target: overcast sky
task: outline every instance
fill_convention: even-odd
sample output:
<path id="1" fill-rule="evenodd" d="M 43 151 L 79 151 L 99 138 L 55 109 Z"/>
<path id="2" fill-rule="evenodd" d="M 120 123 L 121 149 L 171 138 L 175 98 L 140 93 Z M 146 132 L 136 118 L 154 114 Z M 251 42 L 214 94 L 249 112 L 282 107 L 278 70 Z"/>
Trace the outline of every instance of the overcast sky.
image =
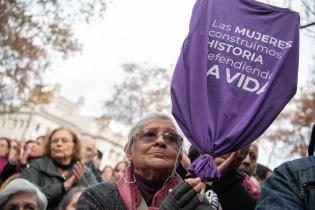
<path id="1" fill-rule="evenodd" d="M 122 73 L 121 65 L 126 62 L 147 63 L 164 67 L 169 67 L 175 63 L 179 54 L 181 45 L 188 31 L 188 26 L 191 10 L 195 0 L 161 0 L 157 1 L 143 0 L 114 0 L 108 7 L 103 21 L 77 29 L 77 33 L 80 41 L 85 45 L 81 54 L 64 62 L 57 64 L 46 76 L 47 82 L 52 83 L 59 82 L 62 86 L 62 94 L 71 100 L 75 101 L 82 95 L 86 100 L 84 112 L 88 114 L 101 114 L 101 102 L 111 95 L 111 88 L 113 84 L 121 81 L 122 77 Z"/>

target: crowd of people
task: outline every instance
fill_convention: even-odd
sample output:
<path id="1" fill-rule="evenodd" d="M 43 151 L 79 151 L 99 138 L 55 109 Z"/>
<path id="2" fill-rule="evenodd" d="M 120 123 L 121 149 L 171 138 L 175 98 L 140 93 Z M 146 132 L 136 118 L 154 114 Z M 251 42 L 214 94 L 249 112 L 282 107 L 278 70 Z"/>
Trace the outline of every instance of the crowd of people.
<path id="1" fill-rule="evenodd" d="M 194 177 L 187 171 L 191 163 L 201 155 L 192 145 L 187 152 L 183 148 L 183 138 L 179 133 L 173 120 L 167 115 L 157 113 L 147 115 L 131 128 L 125 148 L 125 159 L 120 161 L 113 168 L 110 163 L 101 169 L 100 164 L 102 157 L 102 152 L 97 149 L 96 142 L 91 139 L 80 139 L 78 135 L 69 129 L 62 127 L 56 129 L 44 136 L 39 136 L 35 140 L 21 141 L 0 137 L 0 209 L 9 210 L 22 209 L 47 210 L 87 210 L 109 209 L 124 210 L 140 210 L 144 209 L 155 210 L 192 210 L 196 209 L 203 210 L 260 210 L 285 209 L 304 210 L 315 209 L 315 160 L 313 155 L 315 138 L 315 125 L 313 129 L 309 152 L 309 157 L 286 162 L 272 171 L 268 167 L 258 163 L 259 147 L 255 142 L 235 152 L 215 158 L 215 162 L 220 172 L 221 176 L 219 181 L 211 183 L 202 182 L 199 177 Z"/>

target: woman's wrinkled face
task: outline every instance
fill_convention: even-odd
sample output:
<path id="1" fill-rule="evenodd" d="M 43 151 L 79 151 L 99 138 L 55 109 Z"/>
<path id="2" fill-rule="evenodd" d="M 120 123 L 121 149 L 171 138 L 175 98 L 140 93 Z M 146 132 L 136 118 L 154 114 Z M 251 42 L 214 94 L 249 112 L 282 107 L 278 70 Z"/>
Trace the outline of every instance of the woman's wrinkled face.
<path id="1" fill-rule="evenodd" d="M 71 160 L 74 148 L 74 141 L 73 137 L 69 131 L 64 129 L 63 129 L 56 131 L 52 136 L 50 141 L 51 157 L 56 160 L 60 159 L 65 160 Z"/>
<path id="2" fill-rule="evenodd" d="M 134 142 L 129 150 L 131 153 L 128 157 L 129 160 L 132 160 L 135 170 L 139 171 L 148 169 L 172 171 L 175 167 L 176 159 L 180 148 L 181 142 L 179 143 L 178 141 L 180 137 L 178 135 L 175 128 L 169 121 L 162 119 L 157 119 L 144 126 L 134 138 Z"/>
<path id="3" fill-rule="evenodd" d="M 18 193 L 13 195 L 9 197 L 8 201 L 6 202 L 4 206 L 4 210 L 38 210 L 37 199 L 35 195 L 31 193 L 28 193 L 24 192 L 22 193 Z"/>

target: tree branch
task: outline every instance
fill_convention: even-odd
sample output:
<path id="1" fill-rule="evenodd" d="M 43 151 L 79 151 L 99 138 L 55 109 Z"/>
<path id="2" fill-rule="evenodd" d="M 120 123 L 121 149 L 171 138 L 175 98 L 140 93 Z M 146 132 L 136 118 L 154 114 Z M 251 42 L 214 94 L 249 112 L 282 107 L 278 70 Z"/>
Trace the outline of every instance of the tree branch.
<path id="1" fill-rule="evenodd" d="M 313 22 L 300 26 L 300 29 L 304 29 L 309 27 L 315 25 L 315 22 Z"/>
<path id="2" fill-rule="evenodd" d="M 308 6 L 306 2 L 303 0 L 301 0 L 303 4 L 306 8 L 308 11 L 309 12 L 314 15 L 315 15 L 315 12 L 311 10 L 313 9 L 310 8 L 310 6 Z"/>

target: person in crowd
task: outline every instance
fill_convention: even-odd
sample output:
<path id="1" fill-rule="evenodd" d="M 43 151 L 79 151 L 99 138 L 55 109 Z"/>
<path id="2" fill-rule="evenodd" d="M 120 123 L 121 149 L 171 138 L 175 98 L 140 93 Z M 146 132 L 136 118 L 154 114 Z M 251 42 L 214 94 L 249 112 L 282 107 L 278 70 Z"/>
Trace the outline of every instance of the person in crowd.
<path id="1" fill-rule="evenodd" d="M 19 173 L 23 165 L 22 166 L 21 159 L 21 147 L 20 142 L 19 142 L 16 140 L 11 140 L 10 143 L 10 147 L 8 161 L 6 165 L 3 168 L 1 175 L 0 175 L 2 182 L 5 182 L 8 178 L 14 174 Z"/>
<path id="2" fill-rule="evenodd" d="M 94 162 L 94 159 L 97 155 L 96 143 L 95 140 L 88 138 L 86 138 L 83 142 L 83 154 L 84 162 L 85 166 L 89 168 L 91 170 L 95 177 L 97 181 L 98 182 L 102 182 L 103 180 L 100 169 L 98 168 L 97 167 Z"/>
<path id="3" fill-rule="evenodd" d="M 265 181 L 261 191 L 261 195 L 257 204 L 256 210 L 271 210 L 275 209 L 298 210 L 311 210 L 315 209 L 315 158 L 312 154 L 308 157 L 301 158 L 290 161 L 285 162 L 278 167 L 274 168 L 272 175 Z M 315 123 L 312 130 L 311 139 L 308 149 L 308 151 L 314 151 L 315 133 Z"/>
<path id="4" fill-rule="evenodd" d="M 262 187 L 261 195 L 256 207 L 256 210 L 284 209 L 289 210 L 310 210 L 315 209 L 315 156 L 310 156 L 308 157 L 302 158 L 291 161 L 286 162 L 274 169 L 272 175 L 267 179 Z"/>
<path id="5" fill-rule="evenodd" d="M 248 154 L 244 160 L 242 162 L 239 168 L 239 170 L 245 173 L 250 177 L 252 177 L 254 174 L 256 170 L 258 157 L 258 146 L 256 143 L 252 143 L 250 146 Z"/>
<path id="6" fill-rule="evenodd" d="M 21 153 L 22 151 L 21 152 L 21 147 L 20 143 L 16 140 L 11 140 L 10 145 L 9 158 L 9 162 L 13 164 L 20 162 Z"/>
<path id="7" fill-rule="evenodd" d="M 260 190 L 261 188 L 264 183 L 265 179 L 272 175 L 272 170 L 268 168 L 269 167 L 263 165 L 259 163 L 258 162 L 256 170 L 254 174 L 255 179 L 257 180 L 260 186 Z"/>
<path id="8" fill-rule="evenodd" d="M 46 136 L 38 136 L 35 140 L 35 144 L 32 148 L 31 150 L 31 154 L 35 157 L 38 157 L 36 158 L 43 156 L 44 152 L 44 147 L 46 143 Z"/>
<path id="9" fill-rule="evenodd" d="M 24 179 L 19 178 L 10 182 L 0 193 L 0 209 L 5 210 L 23 210 L 21 209 L 27 210 L 25 209 L 32 210 L 46 210 L 47 204 L 47 200 L 45 196 L 35 185 Z"/>
<path id="10" fill-rule="evenodd" d="M 260 186 L 257 180 L 253 176 L 255 172 L 257 167 L 258 153 L 258 147 L 257 143 L 254 142 L 250 144 L 249 151 L 246 157 L 242 162 L 239 168 L 239 170 L 244 176 L 243 184 L 245 187 L 253 197 L 257 200 L 258 200 L 260 193 Z"/>
<path id="11" fill-rule="evenodd" d="M 102 175 L 105 181 L 112 181 L 113 169 L 110 165 L 106 165 L 103 170 L 102 173 Z"/>
<path id="12" fill-rule="evenodd" d="M 9 153 L 11 145 L 10 143 L 10 139 L 4 137 L 0 137 L 0 174 L 2 174 L 3 169 L 7 164 L 9 160 Z"/>
<path id="13" fill-rule="evenodd" d="M 128 161 L 122 160 L 123 161 L 119 161 L 114 168 L 113 173 L 112 180 L 114 181 L 118 181 L 123 175 L 125 171 L 128 166 L 129 162 L 128 164 Z"/>
<path id="14" fill-rule="evenodd" d="M 77 202 L 79 198 L 82 193 L 86 188 L 84 187 L 74 187 L 66 194 L 59 205 L 60 206 L 56 209 L 59 210 L 75 210 L 76 208 Z"/>
<path id="15" fill-rule="evenodd" d="M 33 153 L 34 149 L 32 148 L 34 148 L 36 144 L 35 141 L 31 140 L 27 140 L 29 141 L 26 141 L 23 147 L 23 151 L 21 157 L 21 164 L 25 166 L 32 160 L 36 158 L 35 154 Z"/>
<path id="16" fill-rule="evenodd" d="M 80 197 L 77 206 L 77 210 L 81 210 L 114 209 L 118 210 L 133 209 L 156 209 L 165 210 L 184 209 L 188 210 L 199 209 L 212 209 L 210 205 L 205 199 L 201 199 L 198 195 L 203 186 L 199 178 L 186 180 L 183 184 L 181 177 L 175 172 L 177 164 L 181 161 L 182 147 L 182 138 L 178 134 L 175 126 L 173 122 L 168 116 L 161 114 L 152 114 L 145 117 L 137 123 L 131 130 L 129 134 L 128 142 L 125 147 L 126 156 L 130 163 L 123 176 L 116 183 L 110 182 L 104 182 L 93 186 L 84 191 Z"/>
<path id="17" fill-rule="evenodd" d="M 21 177 L 26 179 L 40 187 L 41 191 L 45 194 L 48 200 L 48 209 L 54 209 L 58 205 L 62 198 L 72 187 L 79 186 L 88 186 L 96 183 L 95 177 L 90 170 L 86 168 L 81 160 L 81 144 L 77 135 L 69 129 L 61 127 L 52 131 L 48 137 L 45 147 L 45 156 L 36 159 L 31 162 L 28 167 L 22 170 Z"/>
<path id="18" fill-rule="evenodd" d="M 214 209 L 218 210 L 222 208 L 224 210 L 233 210 L 237 209 L 244 210 L 253 210 L 256 204 L 256 200 L 246 189 L 243 185 L 244 176 L 237 170 L 240 165 L 247 155 L 249 150 L 249 146 L 235 152 L 215 158 L 215 162 L 220 172 L 221 176 L 219 181 L 212 183 L 212 186 L 207 185 L 206 190 L 206 197 L 214 208 Z M 198 150 L 192 146 L 189 149 L 188 156 L 191 161 L 192 162 L 200 156 L 200 154 Z"/>

